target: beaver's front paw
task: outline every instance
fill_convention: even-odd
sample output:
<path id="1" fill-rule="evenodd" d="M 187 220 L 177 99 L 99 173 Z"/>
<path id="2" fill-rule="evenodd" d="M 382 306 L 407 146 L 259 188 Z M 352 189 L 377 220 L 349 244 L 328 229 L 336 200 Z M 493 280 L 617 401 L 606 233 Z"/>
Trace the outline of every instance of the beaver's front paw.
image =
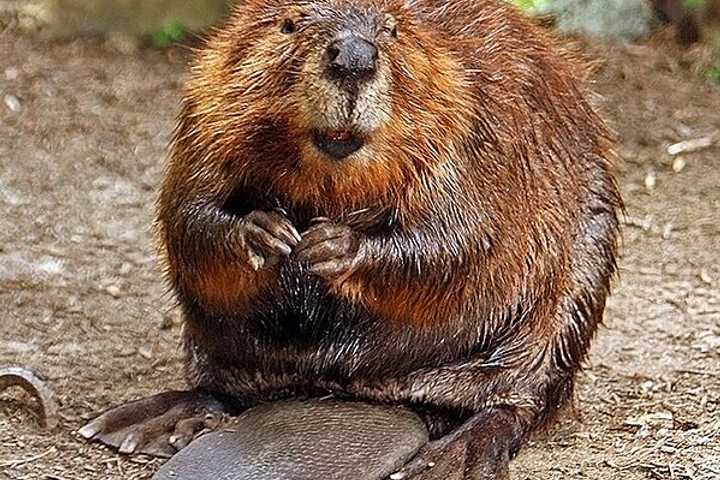
<path id="1" fill-rule="evenodd" d="M 364 258 L 360 244 L 359 235 L 348 226 L 334 223 L 324 220 L 317 223 L 302 234 L 302 239 L 294 251 L 298 260 L 308 264 L 312 272 L 329 281 L 342 281 L 355 271 Z"/>
<path id="2" fill-rule="evenodd" d="M 301 238 L 294 226 L 282 213 L 275 211 L 270 212 L 255 210 L 246 215 L 242 222 L 242 230 L 243 246 L 251 267 L 256 270 L 273 263 L 283 256 L 289 256 L 293 249 L 297 245 Z"/>
<path id="3" fill-rule="evenodd" d="M 101 415 L 80 429 L 77 433 L 89 440 L 95 440 L 118 449 L 120 453 L 130 454 L 141 453 L 163 457 L 169 457 L 192 441 L 196 434 L 202 430 L 212 428 L 219 416 L 227 411 L 227 406 L 216 397 L 208 393 L 196 391 L 169 391 L 119 406 Z"/>

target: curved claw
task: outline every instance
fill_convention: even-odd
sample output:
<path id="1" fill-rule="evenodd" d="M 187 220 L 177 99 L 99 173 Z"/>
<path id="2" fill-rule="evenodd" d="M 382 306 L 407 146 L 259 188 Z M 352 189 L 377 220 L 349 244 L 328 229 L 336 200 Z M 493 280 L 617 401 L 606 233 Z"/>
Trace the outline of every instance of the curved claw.
<path id="1" fill-rule="evenodd" d="M 466 477 L 465 473 L 466 463 L 467 441 L 463 436 L 451 434 L 429 443 L 424 446 L 413 459 L 397 472 L 389 476 L 389 480 L 460 480 L 464 478 L 476 478 L 474 477 Z"/>
<path id="2" fill-rule="evenodd" d="M 19 386 L 38 399 L 41 409 L 41 423 L 43 427 L 49 430 L 54 429 L 58 424 L 58 406 L 54 395 L 45 382 L 41 380 L 38 376 L 26 368 L 18 367 L 7 367 L 0 370 L 0 392 L 12 386 Z"/>
<path id="3" fill-rule="evenodd" d="M 435 466 L 435 462 L 428 461 L 420 455 L 407 464 L 399 471 L 389 476 L 389 480 L 402 480 L 414 477 Z"/>
<path id="4" fill-rule="evenodd" d="M 131 454 L 140 453 L 167 458 L 186 446 L 204 429 L 211 429 L 217 426 L 216 417 L 226 412 L 227 408 L 223 403 L 210 394 L 194 391 L 170 391 L 134 401 L 107 411 L 78 430 L 78 434 L 88 440 L 98 441 L 116 449 L 123 454 Z"/>

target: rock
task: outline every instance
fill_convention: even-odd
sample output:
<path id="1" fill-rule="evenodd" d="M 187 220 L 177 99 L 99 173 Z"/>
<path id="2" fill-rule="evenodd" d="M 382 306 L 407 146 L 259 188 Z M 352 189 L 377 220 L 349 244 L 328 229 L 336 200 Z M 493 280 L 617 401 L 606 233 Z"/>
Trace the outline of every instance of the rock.
<path id="1" fill-rule="evenodd" d="M 402 407 L 382 406 L 326 400 L 314 400 L 301 402 L 279 402 L 253 408 L 240 417 L 235 429 L 205 434 L 175 455 L 158 472 L 152 480 L 314 480 L 324 478 L 336 478 L 346 480 L 382 480 L 399 469 L 428 441 L 428 433 L 422 420 L 414 413 Z"/>
<path id="2" fill-rule="evenodd" d="M 583 33 L 603 38 L 620 38 L 628 40 L 632 40 L 648 36 L 658 22 L 652 9 L 646 0 L 555 0 L 541 2 L 535 13 L 542 15 L 550 15 L 555 18 L 557 27 L 560 31 L 572 33 Z"/>
<path id="3" fill-rule="evenodd" d="M 19 75 L 19 70 L 15 67 L 7 67 L 5 70 L 5 76 L 7 80 L 13 81 L 17 79 Z"/>
<path id="4" fill-rule="evenodd" d="M 18 97 L 14 95 L 8 94 L 4 98 L 5 104 L 9 110 L 16 113 L 22 111 L 22 106 L 20 101 Z"/>
<path id="5" fill-rule="evenodd" d="M 107 293 L 113 297 L 114 298 L 118 298 L 122 296 L 122 292 L 120 288 L 118 286 L 114 285 L 110 285 L 105 289 Z"/>

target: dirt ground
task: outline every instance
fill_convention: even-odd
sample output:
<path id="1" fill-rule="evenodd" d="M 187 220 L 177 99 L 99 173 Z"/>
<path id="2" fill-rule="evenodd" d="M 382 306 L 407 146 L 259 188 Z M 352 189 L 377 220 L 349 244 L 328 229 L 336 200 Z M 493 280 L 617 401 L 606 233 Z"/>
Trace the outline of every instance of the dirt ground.
<path id="1" fill-rule="evenodd" d="M 0 326 L 0 365 L 28 365 L 46 377 L 60 402 L 61 426 L 51 434 L 41 430 L 32 400 L 16 387 L 0 394 L 0 479 L 148 479 L 161 462 L 147 457 L 127 458 L 80 440 L 75 430 L 94 413 L 117 403 L 181 385 L 178 314 L 160 279 L 150 235 L 154 197 L 177 108 L 185 61 L 178 53 L 149 51 L 125 55 L 96 40 L 49 43 L 9 31 L 0 34 Z M 596 88 L 602 96 L 598 101 L 619 135 L 624 162 L 619 177 L 627 205 L 620 275 L 586 371 L 581 375 L 574 414 L 526 447 L 513 465 L 514 479 L 720 479 L 720 156 L 720 86 L 711 86 L 693 68 L 703 52 L 686 53 L 665 44 L 638 45 L 601 45 L 586 49 L 600 64 Z M 666 147 L 679 141 L 714 135 L 716 146 L 673 158 Z"/>

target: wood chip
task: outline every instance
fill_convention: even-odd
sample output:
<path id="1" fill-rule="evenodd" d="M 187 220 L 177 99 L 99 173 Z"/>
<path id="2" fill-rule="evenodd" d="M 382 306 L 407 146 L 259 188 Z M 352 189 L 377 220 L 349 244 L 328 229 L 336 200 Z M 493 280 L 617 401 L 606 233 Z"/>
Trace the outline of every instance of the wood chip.
<path id="1" fill-rule="evenodd" d="M 686 167 L 687 163 L 684 157 L 680 156 L 677 156 L 673 161 L 672 167 L 674 172 L 676 173 L 680 173 Z"/>
<path id="2" fill-rule="evenodd" d="M 684 141 L 671 145 L 667 149 L 667 153 L 674 156 L 683 153 L 689 153 L 708 148 L 714 145 L 715 141 L 713 137 L 708 136 Z"/>
<path id="3" fill-rule="evenodd" d="M 653 191 L 655 188 L 657 184 L 657 177 L 655 172 L 651 171 L 646 174 L 644 181 L 645 188 L 649 191 Z"/>
<path id="4" fill-rule="evenodd" d="M 55 428 L 58 424 L 58 407 L 54 395 L 45 382 L 28 369 L 20 367 L 9 367 L 0 369 L 0 391 L 13 386 L 19 386 L 38 399 L 40 403 L 42 411 L 41 420 L 44 427 L 50 430 Z"/>

